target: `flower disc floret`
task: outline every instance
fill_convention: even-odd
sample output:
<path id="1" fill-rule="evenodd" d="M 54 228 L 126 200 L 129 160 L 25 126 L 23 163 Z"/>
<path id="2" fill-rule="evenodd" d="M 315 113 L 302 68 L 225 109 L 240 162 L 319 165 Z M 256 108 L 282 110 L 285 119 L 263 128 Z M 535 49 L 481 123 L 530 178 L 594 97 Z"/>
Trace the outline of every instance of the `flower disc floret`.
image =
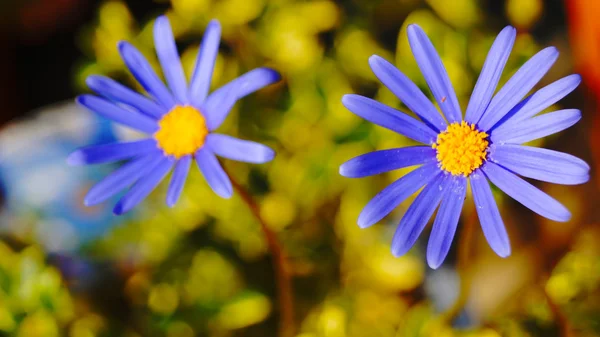
<path id="1" fill-rule="evenodd" d="M 483 164 L 486 159 L 488 146 L 489 144 L 487 140 L 489 134 L 477 130 L 474 124 L 470 124 L 464 121 L 460 123 L 453 123 L 449 125 L 447 129 L 439 134 L 436 142 L 432 146 L 437 152 L 437 158 L 442 169 L 454 175 L 458 175 L 469 176 L 472 172 Z"/>

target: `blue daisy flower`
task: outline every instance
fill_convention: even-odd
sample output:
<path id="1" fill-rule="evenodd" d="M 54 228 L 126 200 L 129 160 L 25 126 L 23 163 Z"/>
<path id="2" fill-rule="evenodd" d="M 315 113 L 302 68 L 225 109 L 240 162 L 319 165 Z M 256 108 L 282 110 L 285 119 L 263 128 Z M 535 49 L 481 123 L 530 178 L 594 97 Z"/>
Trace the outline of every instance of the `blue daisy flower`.
<path id="1" fill-rule="evenodd" d="M 502 30 L 491 47 L 463 118 L 457 98 L 441 60 L 430 40 L 418 25 L 409 25 L 408 32 L 410 47 L 429 87 L 438 104 L 443 117 L 420 89 L 393 65 L 375 54 L 368 61 L 377 78 L 399 98 L 420 120 L 371 99 L 357 95 L 345 95 L 342 102 L 350 111 L 371 122 L 389 129 L 425 145 L 371 152 L 349 160 L 340 167 L 340 175 L 353 178 L 368 176 L 416 165 L 420 166 L 384 189 L 365 206 L 358 219 L 358 225 L 363 228 L 377 223 L 410 196 L 424 187 L 404 215 L 393 237 L 392 252 L 395 256 L 403 255 L 412 247 L 439 205 L 427 249 L 427 262 L 433 268 L 439 267 L 447 255 L 454 236 L 465 198 L 469 181 L 483 232 L 491 248 L 501 257 L 508 257 L 511 251 L 509 239 L 491 190 L 489 181 L 523 205 L 542 216 L 555 221 L 568 221 L 572 214 L 554 199 L 518 176 L 560 184 L 580 184 L 589 180 L 589 167 L 584 161 L 565 153 L 528 146 L 522 144 L 563 130 L 575 124 L 581 117 L 580 110 L 568 109 L 535 116 L 574 90 L 582 80 L 579 75 L 567 76 L 525 97 L 547 72 L 558 57 L 558 52 L 553 46 L 542 50 L 525 63 L 494 96 L 495 90 L 514 43 L 517 30 L 509 26 Z"/>
<path id="2" fill-rule="evenodd" d="M 77 98 L 77 102 L 92 111 L 116 122 L 151 135 L 146 139 L 95 146 L 79 149 L 69 156 L 68 163 L 72 165 L 97 164 L 128 160 L 130 161 L 95 185 L 86 196 L 84 201 L 86 205 L 94 205 L 104 201 L 132 185 L 126 194 L 119 200 L 114 209 L 114 214 L 123 214 L 136 206 L 158 185 L 173 168 L 173 173 L 167 193 L 167 204 L 172 207 L 177 201 L 181 193 L 191 165 L 194 158 L 208 184 L 217 195 L 228 199 L 232 194 L 232 183 L 215 156 L 251 163 L 266 163 L 274 158 L 275 152 L 264 145 L 212 132 L 220 126 L 237 100 L 279 80 L 281 76 L 270 68 L 257 68 L 241 76 L 209 94 L 209 88 L 220 41 L 221 28 L 218 21 L 211 21 L 206 29 L 194 71 L 188 87 L 168 18 L 163 16 L 157 19 L 154 26 L 154 39 L 157 54 L 169 88 L 164 85 L 142 54 L 127 42 L 121 42 L 118 47 L 125 64 L 150 97 L 139 94 L 106 77 L 90 76 L 87 80 L 88 86 L 104 98 L 91 95 L 83 95 Z"/>

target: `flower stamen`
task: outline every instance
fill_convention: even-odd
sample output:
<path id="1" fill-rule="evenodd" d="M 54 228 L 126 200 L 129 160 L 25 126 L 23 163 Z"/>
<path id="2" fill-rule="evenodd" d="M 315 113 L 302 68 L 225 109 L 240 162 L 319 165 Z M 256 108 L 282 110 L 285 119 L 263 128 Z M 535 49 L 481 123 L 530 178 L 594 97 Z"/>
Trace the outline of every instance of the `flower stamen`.
<path id="1" fill-rule="evenodd" d="M 437 141 L 432 146 L 437 152 L 437 158 L 442 169 L 454 175 L 461 175 L 468 176 L 476 169 L 480 167 L 486 159 L 488 146 L 489 144 L 487 140 L 488 134 L 476 129 L 474 124 L 470 124 L 464 121 L 460 123 L 451 123 L 446 130 L 438 134 Z"/>
<path id="2" fill-rule="evenodd" d="M 154 135 L 159 147 L 164 151 L 165 155 L 171 155 L 178 159 L 186 155 L 193 154 L 203 146 L 208 132 L 205 119 L 199 110 L 190 106 L 176 106 L 162 117 L 158 124 L 160 128 Z"/>

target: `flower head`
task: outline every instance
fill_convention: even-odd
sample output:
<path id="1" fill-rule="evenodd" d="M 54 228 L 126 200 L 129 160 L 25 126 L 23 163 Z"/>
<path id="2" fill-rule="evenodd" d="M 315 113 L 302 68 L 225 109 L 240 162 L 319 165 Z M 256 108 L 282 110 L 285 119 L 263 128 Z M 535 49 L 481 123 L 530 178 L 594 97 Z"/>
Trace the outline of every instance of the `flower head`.
<path id="1" fill-rule="evenodd" d="M 457 98 L 446 71 L 433 45 L 420 27 L 411 24 L 408 28 L 409 43 L 419 67 L 438 104 L 443 116 L 416 85 L 389 62 L 375 55 L 370 58 L 370 66 L 379 80 L 419 117 L 420 121 L 392 108 L 368 98 L 356 95 L 345 95 L 342 102 L 352 112 L 376 124 L 390 129 L 425 145 L 371 152 L 350 160 L 340 166 L 340 174 L 349 177 L 363 177 L 415 165 L 421 166 L 389 185 L 369 202 L 359 216 L 358 225 L 364 228 L 377 223 L 411 195 L 424 187 L 401 220 L 392 241 L 392 253 L 397 256 L 405 254 L 414 244 L 434 212 L 439 207 L 433 226 L 427 250 L 427 261 L 432 268 L 437 268 L 446 257 L 455 233 L 465 197 L 469 179 L 476 208 L 485 237 L 493 250 L 502 258 L 511 254 L 509 239 L 489 185 L 489 180 L 507 194 L 536 213 L 556 221 L 569 221 L 571 214 L 564 206 L 517 175 L 542 181 L 563 184 L 580 184 L 589 180 L 589 166 L 582 160 L 564 153 L 522 145 L 527 142 L 564 130 L 577 122 L 581 116 L 578 110 L 568 109 L 535 116 L 574 90 L 581 80 L 579 75 L 570 75 L 551 84 L 526 97 L 528 93 L 543 77 L 558 57 L 558 51 L 552 47 L 542 50 L 525 63 L 494 96 L 495 90 L 515 40 L 517 30 L 507 26 L 497 37 L 490 50 L 463 117 Z"/>
<path id="2" fill-rule="evenodd" d="M 142 140 L 95 146 L 80 149 L 69 155 L 68 162 L 73 165 L 106 163 L 124 160 L 130 161 L 93 187 L 85 197 L 85 205 L 92 205 L 100 203 L 132 185 L 131 189 L 123 196 L 114 208 L 115 214 L 122 214 L 130 210 L 145 198 L 173 168 L 173 174 L 167 194 L 167 204 L 172 207 L 180 197 L 193 158 L 214 193 L 226 198 L 232 196 L 232 184 L 215 155 L 235 160 L 253 163 L 264 163 L 273 159 L 275 153 L 269 148 L 260 144 L 235 138 L 214 132 L 222 123 L 237 100 L 279 80 L 279 73 L 267 68 L 257 68 L 226 84 L 209 95 L 209 88 L 220 41 L 220 26 L 218 21 L 211 21 L 205 32 L 195 69 L 188 87 L 168 19 L 163 16 L 156 19 L 154 27 L 155 48 L 169 87 L 163 83 L 140 52 L 127 42 L 121 42 L 118 47 L 122 57 L 130 71 L 147 92 L 149 97 L 137 93 L 106 77 L 92 76 L 87 79 L 89 87 L 104 98 L 88 94 L 78 97 L 77 102 L 89 109 L 114 121 L 150 135 Z"/>

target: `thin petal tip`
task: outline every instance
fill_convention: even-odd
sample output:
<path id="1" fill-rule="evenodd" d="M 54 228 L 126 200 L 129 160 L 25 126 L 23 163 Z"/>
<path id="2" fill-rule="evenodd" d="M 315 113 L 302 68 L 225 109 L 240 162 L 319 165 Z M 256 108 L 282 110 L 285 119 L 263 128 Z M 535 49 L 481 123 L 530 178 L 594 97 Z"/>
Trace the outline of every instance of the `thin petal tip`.
<path id="1" fill-rule="evenodd" d="M 218 29 L 220 32 L 221 28 L 221 25 L 219 20 L 217 19 L 213 19 L 208 23 L 207 28 L 208 29 Z"/>
<path id="2" fill-rule="evenodd" d="M 86 106 L 90 96 L 92 95 L 82 95 L 78 96 L 75 98 L 75 102 L 79 105 L 84 106 Z"/>
<path id="3" fill-rule="evenodd" d="M 510 256 L 511 254 L 511 250 L 510 246 L 505 246 L 507 247 L 497 248 L 494 250 L 497 255 L 502 258 L 506 258 Z"/>
<path id="4" fill-rule="evenodd" d="M 125 53 L 132 45 L 128 42 L 124 40 L 117 42 L 117 46 L 121 54 Z"/>
<path id="5" fill-rule="evenodd" d="M 158 23 L 162 24 L 169 23 L 169 19 L 168 19 L 167 15 L 161 15 L 157 17 L 155 21 L 155 25 L 160 24 Z"/>
<path id="6" fill-rule="evenodd" d="M 379 64 L 382 60 L 386 60 L 384 58 L 376 54 L 374 54 L 369 57 L 368 61 L 372 68 L 375 65 Z"/>
<path id="7" fill-rule="evenodd" d="M 231 199 L 233 195 L 233 191 L 231 190 L 223 190 L 221 191 L 215 191 L 215 193 L 219 196 L 224 199 Z"/>
<path id="8" fill-rule="evenodd" d="M 351 106 L 355 105 L 354 104 L 354 103 L 359 95 L 353 94 L 344 94 L 346 95 L 342 96 L 342 103 L 347 109 L 351 110 Z"/>
<path id="9" fill-rule="evenodd" d="M 427 257 L 427 261 L 428 265 L 430 268 L 435 270 L 439 268 L 442 264 L 444 260 L 442 259 L 435 258 L 428 255 Z"/>
<path id="10" fill-rule="evenodd" d="M 87 207 L 91 207 L 97 205 L 98 203 L 88 195 L 87 194 L 83 201 L 83 204 Z"/>
<path id="11" fill-rule="evenodd" d="M 176 204 L 178 200 L 174 198 L 169 197 L 169 199 L 168 197 L 166 203 L 169 208 L 174 208 L 174 207 Z"/>
<path id="12" fill-rule="evenodd" d="M 412 32 L 423 31 L 421 27 L 417 24 L 416 24 L 412 23 L 414 24 L 410 24 L 407 26 L 407 30 L 410 34 Z"/>
<path id="13" fill-rule="evenodd" d="M 273 149 L 267 148 L 264 158 L 264 163 L 266 163 L 272 161 L 276 157 L 276 153 Z"/>
<path id="14" fill-rule="evenodd" d="M 80 150 L 76 150 L 67 157 L 66 161 L 69 166 L 78 166 L 86 164 L 85 155 Z"/>
<path id="15" fill-rule="evenodd" d="M 345 166 L 345 163 L 339 166 L 338 173 L 342 176 L 347 177 L 347 170 Z"/>
<path id="16" fill-rule="evenodd" d="M 113 214 L 118 216 L 122 215 L 128 211 L 121 202 L 118 202 L 113 209 Z"/>
<path id="17" fill-rule="evenodd" d="M 370 220 L 364 213 L 361 213 L 358 218 L 357 222 L 357 226 L 358 224 L 359 228 L 364 229 L 370 227 L 376 223 L 377 222 L 373 222 L 371 218 Z"/>

